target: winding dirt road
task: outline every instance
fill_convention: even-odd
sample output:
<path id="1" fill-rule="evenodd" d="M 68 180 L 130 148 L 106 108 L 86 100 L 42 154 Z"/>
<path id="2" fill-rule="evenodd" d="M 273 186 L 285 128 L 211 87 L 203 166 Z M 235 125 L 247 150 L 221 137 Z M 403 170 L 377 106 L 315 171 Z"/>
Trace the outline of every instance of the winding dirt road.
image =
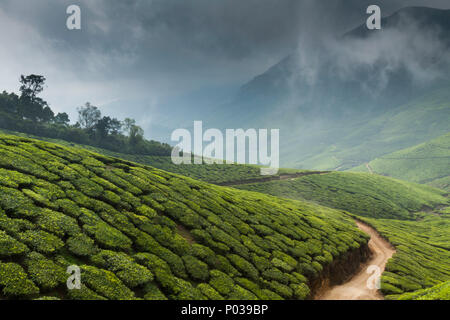
<path id="1" fill-rule="evenodd" d="M 359 229 L 360 229 L 371 236 L 368 244 L 373 256 L 365 263 L 361 266 L 360 271 L 349 280 L 341 285 L 335 286 L 324 290 L 320 296 L 316 297 L 317 300 L 380 300 L 384 298 L 376 288 L 370 289 L 367 284 L 369 279 L 373 279 L 375 274 L 373 270 L 369 273 L 367 272 L 369 267 L 373 265 L 378 267 L 381 275 L 385 268 L 387 261 L 391 258 L 395 251 L 391 244 L 382 238 L 375 229 L 363 223 L 357 221 L 356 223 Z M 375 282 L 369 281 L 369 285 Z"/>

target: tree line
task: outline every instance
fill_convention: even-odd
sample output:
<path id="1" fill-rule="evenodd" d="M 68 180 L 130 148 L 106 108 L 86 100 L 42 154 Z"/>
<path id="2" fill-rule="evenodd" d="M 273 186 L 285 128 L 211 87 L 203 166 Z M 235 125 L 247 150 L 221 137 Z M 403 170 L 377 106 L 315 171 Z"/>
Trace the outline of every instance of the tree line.
<path id="1" fill-rule="evenodd" d="M 43 91 L 46 79 L 43 75 L 20 76 L 20 95 L 3 91 L 0 95 L 0 128 L 51 138 L 62 139 L 71 142 L 99 147 L 115 151 L 133 154 L 156 155 L 169 156 L 172 148 L 167 144 L 145 139 L 143 129 L 137 125 L 135 119 L 127 118 L 123 121 L 107 116 L 103 116 L 100 110 L 89 102 L 78 108 L 78 120 L 75 124 L 71 124 L 68 114 L 64 112 L 55 114 L 46 101 L 37 96 Z"/>

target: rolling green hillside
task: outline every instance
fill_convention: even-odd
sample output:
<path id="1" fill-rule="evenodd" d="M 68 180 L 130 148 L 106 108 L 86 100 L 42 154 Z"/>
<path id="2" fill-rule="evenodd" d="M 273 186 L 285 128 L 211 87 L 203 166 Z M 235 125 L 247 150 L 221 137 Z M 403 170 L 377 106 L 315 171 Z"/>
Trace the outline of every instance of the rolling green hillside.
<path id="1" fill-rule="evenodd" d="M 332 261 L 367 243 L 367 237 L 355 227 L 352 219 L 335 210 L 316 205 L 223 187 L 214 186 L 160 170 L 75 148 L 70 148 L 31 139 L 8 135 L 0 135 L 0 298 L 83 299 L 281 299 L 305 299 L 310 293 L 309 283 Z M 66 290 L 66 267 L 77 264 L 81 269 L 82 290 Z"/>
<path id="2" fill-rule="evenodd" d="M 380 176 L 374 174 L 334 172 L 326 174 L 307 176 L 290 180 L 236 186 L 237 188 L 249 190 L 296 199 L 307 199 L 323 205 L 349 211 L 354 217 L 363 221 L 372 226 L 395 247 L 397 251 L 387 265 L 381 281 L 381 291 L 391 299 L 404 298 L 402 294 L 428 288 L 450 279 L 450 221 L 449 208 L 435 209 L 448 203 L 448 199 L 443 196 L 445 192 L 431 187 Z M 426 207 L 427 212 L 417 213 Z"/>
<path id="3" fill-rule="evenodd" d="M 395 152 L 375 159 L 369 162 L 368 165 L 373 172 L 376 173 L 401 179 L 414 182 L 426 184 L 446 190 L 450 192 L 450 133 L 447 134 L 418 145 Z M 368 171 L 367 165 L 363 165 L 354 169 L 354 171 Z"/>
<path id="4" fill-rule="evenodd" d="M 445 204 L 449 201 L 443 196 L 445 192 L 430 187 L 381 176 L 362 173 L 337 172 L 306 176 L 294 179 L 242 185 L 235 187 L 240 189 L 254 191 L 277 196 L 300 200 L 309 200 L 330 207 L 345 210 L 363 216 L 379 218 L 414 219 L 412 212 L 417 212 L 426 207 L 434 207 L 439 204 Z"/>
<path id="5" fill-rule="evenodd" d="M 177 165 L 172 162 L 171 157 L 163 156 L 136 155 L 132 154 L 120 153 L 92 146 L 76 144 L 59 139 L 55 139 L 40 137 L 22 133 L 0 129 L 0 133 L 13 135 L 41 140 L 58 144 L 63 146 L 83 149 L 102 154 L 107 156 L 114 157 L 151 166 L 162 170 L 178 174 L 198 180 L 216 184 L 220 184 L 244 180 L 265 179 L 268 177 L 260 174 L 260 166 L 240 164 L 225 165 L 217 164 L 205 164 L 201 165 L 187 164 L 183 164 Z M 306 172 L 306 170 L 292 169 L 281 168 L 276 176 Z"/>
<path id="6" fill-rule="evenodd" d="M 286 155 L 290 159 L 287 164 L 291 167 L 319 170 L 346 170 L 363 164 L 383 155 L 387 154 L 425 142 L 445 134 L 449 131 L 450 113 L 450 91 L 448 86 L 442 89 L 432 91 L 425 95 L 395 108 L 388 110 L 377 116 L 363 119 L 346 124 L 342 127 L 337 124 L 330 123 L 330 130 L 335 133 L 319 139 L 321 148 L 298 148 L 304 152 L 299 155 Z M 287 141 L 286 143 L 293 145 L 294 141 Z M 309 149 L 314 152 L 308 153 Z"/>

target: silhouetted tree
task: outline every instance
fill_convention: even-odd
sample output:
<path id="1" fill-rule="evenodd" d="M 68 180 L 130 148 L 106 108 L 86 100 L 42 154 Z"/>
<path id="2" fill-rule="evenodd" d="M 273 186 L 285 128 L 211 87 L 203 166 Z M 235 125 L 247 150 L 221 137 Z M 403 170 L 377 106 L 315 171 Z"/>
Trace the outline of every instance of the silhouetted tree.
<path id="1" fill-rule="evenodd" d="M 43 91 L 43 89 L 46 79 L 44 76 L 31 74 L 27 76 L 21 75 L 20 80 L 21 85 L 20 90 L 21 94 L 21 98 L 25 98 L 29 99 L 32 103 L 35 102 L 37 95 Z"/>
<path id="2" fill-rule="evenodd" d="M 53 118 L 54 123 L 61 125 L 68 126 L 70 121 L 68 114 L 64 112 L 65 113 L 59 113 Z"/>
<path id="3" fill-rule="evenodd" d="M 81 107 L 77 109 L 78 111 L 79 118 L 78 122 L 81 128 L 84 128 L 88 130 L 92 130 L 95 127 L 97 123 L 101 118 L 101 112 L 97 107 L 92 105 L 88 102 L 86 102 L 85 106 Z"/>
<path id="4" fill-rule="evenodd" d="M 138 145 L 142 140 L 143 142 L 144 131 L 142 128 L 136 125 L 132 125 L 129 132 L 129 141 L 130 145 L 134 147 Z"/>
<path id="5" fill-rule="evenodd" d="M 136 121 L 133 119 L 129 118 L 125 118 L 125 120 L 123 122 L 123 131 L 129 136 L 130 136 L 131 128 L 136 125 Z"/>

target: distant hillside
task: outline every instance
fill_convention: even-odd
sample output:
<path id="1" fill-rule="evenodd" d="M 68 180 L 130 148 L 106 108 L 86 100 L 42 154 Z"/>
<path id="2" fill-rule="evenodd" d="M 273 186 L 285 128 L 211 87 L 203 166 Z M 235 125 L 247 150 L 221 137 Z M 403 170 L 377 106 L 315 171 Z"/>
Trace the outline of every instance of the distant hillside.
<path id="1" fill-rule="evenodd" d="M 404 219 L 416 219 L 412 212 L 420 211 L 427 207 L 431 208 L 441 204 L 445 205 L 449 201 L 443 196 L 445 192 L 429 187 L 381 176 L 359 173 L 330 172 L 325 174 L 313 175 L 279 181 L 274 181 L 263 183 L 257 183 L 235 186 L 235 188 L 259 192 L 276 196 L 300 200 L 309 200 L 326 206 L 351 212 L 360 216 L 379 218 Z"/>
<path id="2" fill-rule="evenodd" d="M 390 16 L 383 19 L 383 29 L 378 32 L 369 31 L 363 24 L 339 38 L 331 47 L 300 46 L 298 52 L 294 52 L 243 86 L 234 101 L 215 110 L 207 120 L 212 126 L 228 128 L 280 128 L 281 166 L 319 170 L 345 170 L 362 164 L 382 155 L 418 144 L 447 133 L 450 119 L 450 49 L 450 11 L 419 7 L 402 9 Z M 366 48 L 373 48 L 373 55 L 367 55 Z M 420 74 L 414 72 L 414 65 L 421 70 Z M 396 46 L 402 47 L 407 52 L 401 53 Z M 385 52 L 377 52 L 378 48 L 385 48 Z"/>
<path id="3" fill-rule="evenodd" d="M 368 171 L 368 167 L 375 173 L 393 177 L 409 181 L 426 184 L 443 189 L 450 192 L 450 133 L 447 134 L 418 145 L 395 152 L 375 159 L 371 161 L 366 165 L 362 165 L 353 169 L 355 171 Z"/>
<path id="4" fill-rule="evenodd" d="M 439 89 L 376 116 L 361 119 L 356 122 L 349 124 L 344 128 L 339 128 L 340 124 L 330 124 L 332 130 L 338 135 L 338 139 L 329 140 L 329 144 L 313 149 L 316 154 L 311 153 L 307 156 L 299 155 L 299 160 L 292 162 L 293 167 L 306 168 L 321 170 L 345 170 L 363 164 L 383 155 L 419 144 L 447 133 L 449 129 L 450 117 L 450 85 L 445 89 Z"/>
<path id="5" fill-rule="evenodd" d="M 149 167 L 75 148 L 63 147 L 55 144 L 9 135 L 0 135 L 0 298 L 82 299 L 306 299 L 310 294 L 311 285 L 331 262 L 341 259 L 339 263 L 346 263 L 350 255 L 357 261 L 367 254 L 367 236 L 357 229 L 352 219 L 335 210 L 316 205 L 228 188 L 215 186 Z M 66 290 L 66 267 L 77 264 L 81 268 L 82 290 Z M 350 271 L 359 264 L 346 264 L 344 269 Z"/>

